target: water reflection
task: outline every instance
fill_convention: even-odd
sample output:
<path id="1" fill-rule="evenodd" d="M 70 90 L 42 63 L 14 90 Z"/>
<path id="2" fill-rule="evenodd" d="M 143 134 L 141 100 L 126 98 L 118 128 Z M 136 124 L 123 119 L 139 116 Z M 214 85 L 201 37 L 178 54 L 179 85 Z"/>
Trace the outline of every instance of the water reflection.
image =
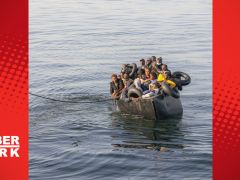
<path id="1" fill-rule="evenodd" d="M 150 120 L 137 116 L 121 114 L 116 112 L 112 113 L 112 127 L 118 130 L 113 132 L 117 132 L 112 135 L 113 142 L 117 141 L 118 142 L 111 145 L 115 148 L 143 148 L 161 151 L 167 151 L 173 148 L 184 148 L 184 142 L 183 144 L 184 135 L 181 129 L 182 123 L 181 118 L 170 118 L 162 120 Z"/>

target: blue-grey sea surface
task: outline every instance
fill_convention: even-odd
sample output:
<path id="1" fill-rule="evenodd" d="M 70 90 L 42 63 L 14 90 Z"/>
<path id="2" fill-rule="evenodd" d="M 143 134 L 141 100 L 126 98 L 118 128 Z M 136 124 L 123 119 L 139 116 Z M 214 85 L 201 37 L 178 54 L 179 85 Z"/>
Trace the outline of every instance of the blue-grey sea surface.
<path id="1" fill-rule="evenodd" d="M 48 100 L 30 96 L 30 107 L 29 138 L 30 144 L 29 169 L 30 179 L 37 180 L 83 180 L 94 179 L 112 180 L 171 179 L 197 179 L 204 180 L 212 178 L 212 119 L 211 115 L 212 105 L 212 42 L 212 2 L 207 0 L 87 0 L 30 0 L 30 91 L 48 97 L 73 101 L 88 102 L 92 103 L 67 103 Z M 154 121 L 139 117 L 119 113 L 110 101 L 94 103 L 97 100 L 103 100 L 109 97 L 109 85 L 111 73 L 119 73 L 121 64 L 126 63 L 138 62 L 140 58 L 145 58 L 153 55 L 163 57 L 163 61 L 168 65 L 171 71 L 181 71 L 189 73 L 193 82 L 181 90 L 181 99 L 184 111 L 182 119 L 166 119 L 159 121 Z"/>

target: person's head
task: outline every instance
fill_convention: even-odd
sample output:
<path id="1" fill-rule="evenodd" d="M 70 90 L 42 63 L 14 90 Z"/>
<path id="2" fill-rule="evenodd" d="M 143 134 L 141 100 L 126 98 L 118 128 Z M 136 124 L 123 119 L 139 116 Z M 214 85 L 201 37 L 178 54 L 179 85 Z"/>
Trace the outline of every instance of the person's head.
<path id="1" fill-rule="evenodd" d="M 116 82 L 117 80 L 118 79 L 116 74 L 112 74 L 111 78 L 112 80 L 112 82 Z"/>
<path id="2" fill-rule="evenodd" d="M 156 56 L 153 56 L 151 57 L 152 61 L 156 61 Z"/>
<path id="3" fill-rule="evenodd" d="M 162 70 L 163 71 L 167 71 L 168 69 L 167 65 L 165 64 L 164 64 L 161 66 Z"/>
<path id="4" fill-rule="evenodd" d="M 147 66 L 144 70 L 145 70 L 145 74 L 146 76 L 150 76 L 150 70 Z"/>
<path id="5" fill-rule="evenodd" d="M 120 73 L 117 77 L 118 79 L 122 79 L 121 75 Z"/>
<path id="6" fill-rule="evenodd" d="M 126 80 L 130 79 L 129 78 L 129 74 L 128 73 L 124 73 L 123 78 Z"/>
<path id="7" fill-rule="evenodd" d="M 150 75 L 150 79 L 153 80 L 157 79 L 157 74 L 155 72 L 151 72 Z"/>
<path id="8" fill-rule="evenodd" d="M 125 72 L 127 67 L 126 64 L 122 64 L 121 67 L 121 72 L 125 73 L 123 72 Z"/>
<path id="9" fill-rule="evenodd" d="M 145 59 L 140 59 L 140 65 L 143 65 L 141 66 L 145 65 Z"/>
<path id="10" fill-rule="evenodd" d="M 156 61 L 152 61 L 152 67 L 155 67 L 156 65 Z"/>
<path id="11" fill-rule="evenodd" d="M 158 64 L 162 64 L 162 57 L 158 57 L 160 58 L 157 58 L 156 63 Z"/>
<path id="12" fill-rule="evenodd" d="M 152 59 L 150 58 L 148 58 L 146 64 L 149 65 L 152 63 Z"/>
<path id="13" fill-rule="evenodd" d="M 145 75 L 145 73 L 144 69 L 140 69 L 138 72 L 138 76 L 137 77 L 141 79 L 144 79 Z"/>

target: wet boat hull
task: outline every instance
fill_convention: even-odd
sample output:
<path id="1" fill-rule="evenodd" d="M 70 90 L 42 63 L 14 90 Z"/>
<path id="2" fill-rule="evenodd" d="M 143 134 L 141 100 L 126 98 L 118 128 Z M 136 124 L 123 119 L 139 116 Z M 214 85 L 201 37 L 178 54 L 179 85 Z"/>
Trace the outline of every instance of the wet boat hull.
<path id="1" fill-rule="evenodd" d="M 142 99 L 134 98 L 130 101 L 121 100 L 117 100 L 117 104 L 119 109 L 122 113 L 137 115 L 140 115 L 148 119 L 153 119 L 157 120 L 158 119 L 162 119 L 168 117 L 178 117 L 182 116 L 183 110 L 180 98 L 175 98 L 171 96 L 160 96 L 156 97 L 147 99 Z"/>

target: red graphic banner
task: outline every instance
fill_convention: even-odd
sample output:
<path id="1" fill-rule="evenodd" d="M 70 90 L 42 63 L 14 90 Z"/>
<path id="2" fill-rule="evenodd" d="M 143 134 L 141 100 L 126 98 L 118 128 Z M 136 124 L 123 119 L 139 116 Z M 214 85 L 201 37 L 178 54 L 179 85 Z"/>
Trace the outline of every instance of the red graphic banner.
<path id="1" fill-rule="evenodd" d="M 0 10 L 0 21 L 1 25 L 0 32 L 0 117 L 1 121 L 0 128 L 0 179 L 5 180 L 28 179 L 28 0 L 7 0 L 5 1 L 1 1 Z"/>
<path id="2" fill-rule="evenodd" d="M 240 77 L 239 73 L 240 61 L 240 48 L 239 44 L 240 40 L 240 2 L 235 0 L 214 0 L 213 3 L 213 179 L 220 180 L 235 180 L 240 179 L 240 137 Z"/>
<path id="3" fill-rule="evenodd" d="M 3 157 L 0 157 L 0 179 L 7 180 L 23 179 L 28 179 L 28 0 L 9 0 L 1 2 L 0 11 L 0 20 L 1 24 L 0 33 L 0 113 L 1 117 L 0 132 L 0 153 Z M 238 43 L 240 42 L 240 2 L 233 0 L 226 1 L 222 0 L 214 0 L 213 3 L 213 179 L 219 180 L 240 179 L 240 173 L 239 169 L 240 161 L 240 82 L 239 72 L 240 62 L 240 47 Z"/>

